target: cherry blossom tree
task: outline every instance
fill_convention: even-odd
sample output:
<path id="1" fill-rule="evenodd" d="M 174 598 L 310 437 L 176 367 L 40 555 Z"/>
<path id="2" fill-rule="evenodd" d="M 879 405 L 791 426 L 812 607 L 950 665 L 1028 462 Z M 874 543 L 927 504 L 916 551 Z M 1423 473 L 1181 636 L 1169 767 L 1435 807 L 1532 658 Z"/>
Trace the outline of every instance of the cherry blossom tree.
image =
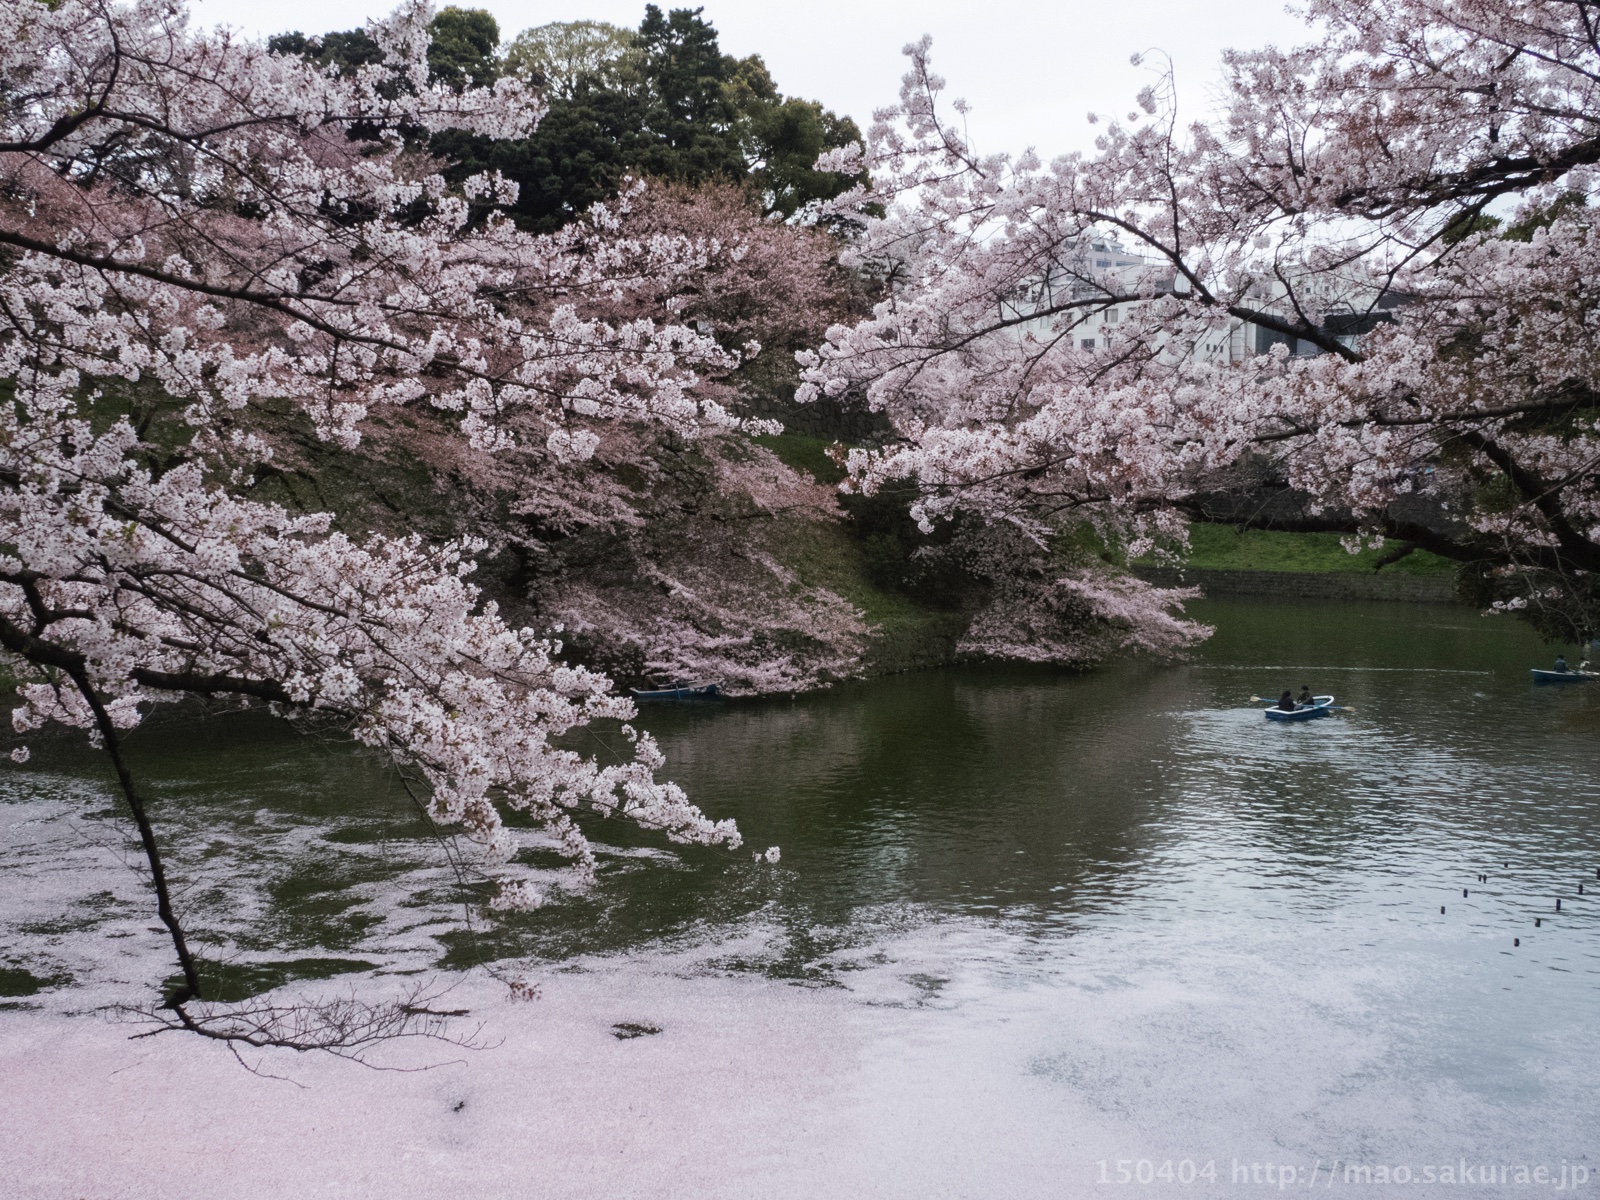
<path id="1" fill-rule="evenodd" d="M 427 814 L 473 839 L 499 884 L 493 907 L 531 906 L 541 898 L 508 864 L 517 844 L 500 810 L 527 812 L 589 875 L 594 859 L 572 815 L 583 808 L 628 819 L 680 841 L 738 846 L 733 823 L 708 820 L 675 786 L 655 779 L 662 755 L 605 676 L 561 662 L 558 635 L 509 625 L 470 581 L 476 542 L 344 533 L 329 514 L 294 511 L 251 496 L 273 453 L 253 419 L 261 405 L 289 406 L 323 439 L 351 448 L 372 414 L 420 405 L 450 418 L 466 443 L 483 452 L 512 451 L 522 439 L 567 462 L 593 453 L 596 422 L 621 421 L 692 437 L 741 423 L 699 387 L 704 376 L 735 369 L 740 355 L 671 318 L 671 305 L 611 323 L 591 314 L 643 287 L 660 297 L 703 264 L 709 248 L 683 236 L 624 237 L 610 209 L 549 238 L 524 235 L 482 202 L 512 199 L 502 180 L 480 176 L 451 192 L 413 145 L 427 132 L 454 127 L 499 138 L 526 135 L 540 105 L 514 78 L 460 92 L 428 82 L 428 10 L 415 4 L 367 27 L 383 60 L 340 73 L 229 35 L 191 31 L 182 8 L 165 0 L 19 0 L 0 8 L 0 380 L 0 640 L 25 680 L 13 723 L 23 733 L 51 722 L 84 729 L 111 759 L 147 858 L 157 905 L 183 974 L 165 1009 L 173 1026 L 256 1044 L 307 1044 L 294 1033 L 210 1009 L 166 877 L 151 811 L 122 750 L 122 736 L 157 704 L 195 695 L 268 706 L 290 718 L 337 727 L 392 756 L 423 784 Z M 608 767 L 561 748 L 560 735 L 595 719 L 621 720 L 633 757 Z M 151 423 L 129 399 L 144 389 L 181 406 L 177 422 Z"/>
<path id="2" fill-rule="evenodd" d="M 863 156 L 837 153 L 823 166 L 869 169 L 876 188 L 844 201 L 887 205 L 884 217 L 868 220 L 856 255 L 891 291 L 868 320 L 831 330 L 825 344 L 802 358 L 812 395 L 858 393 L 892 417 L 900 439 L 850 462 L 857 488 L 914 479 L 925 522 L 967 511 L 1045 539 L 1064 524 L 1087 521 L 1131 552 L 1181 547 L 1186 518 L 1271 519 L 1277 527 L 1396 539 L 1464 562 L 1489 601 L 1530 612 L 1548 633 L 1588 634 L 1600 612 L 1600 480 L 1597 236 L 1591 208 L 1600 143 L 1600 8 L 1587 0 L 1310 0 L 1315 42 L 1301 49 L 1230 52 L 1217 114 L 1181 126 L 1172 70 L 1158 70 L 1125 117 L 1103 117 L 1095 151 L 1042 163 L 1036 155 L 979 155 L 966 141 L 919 42 L 897 105 L 878 113 Z M 1140 264 L 1116 267 L 1094 251 L 1112 238 Z"/>
<path id="3" fill-rule="evenodd" d="M 849 572 L 804 570 L 797 545 L 850 546 L 834 490 L 784 463 L 745 432 L 780 428 L 774 421 L 745 420 L 739 429 L 709 428 L 689 437 L 666 423 L 574 417 L 568 440 L 550 444 L 530 411 L 509 413 L 504 423 L 516 445 L 509 449 L 474 448 L 450 423 L 414 409 L 367 432 L 350 466 L 371 472 L 370 462 L 420 460 L 436 487 L 453 533 L 480 539 L 484 586 L 537 627 L 565 626 L 566 656 L 630 681 L 716 681 L 726 696 L 809 690 L 861 672 L 873 641 L 862 614 L 840 594 Z M 717 379 L 702 372 L 695 394 L 732 412 L 786 415 L 796 381 L 791 351 L 817 341 L 829 325 L 852 311 L 854 279 L 837 266 L 838 243 L 826 233 L 764 218 L 745 192 L 730 185 L 688 186 L 654 181 L 624 193 L 625 209 L 606 210 L 625 240 L 694 244 L 701 252 L 693 266 L 614 296 L 586 299 L 585 314 L 618 326 L 667 310 L 735 355 L 754 341 L 767 349 Z M 275 462 L 298 479 L 315 474 L 302 443 L 281 437 Z M 366 506 L 368 519 L 379 526 L 414 517 L 415 502 Z M 592 453 L 570 454 L 570 439 L 593 440 Z M 358 507 L 353 496 L 340 506 L 347 513 Z"/>

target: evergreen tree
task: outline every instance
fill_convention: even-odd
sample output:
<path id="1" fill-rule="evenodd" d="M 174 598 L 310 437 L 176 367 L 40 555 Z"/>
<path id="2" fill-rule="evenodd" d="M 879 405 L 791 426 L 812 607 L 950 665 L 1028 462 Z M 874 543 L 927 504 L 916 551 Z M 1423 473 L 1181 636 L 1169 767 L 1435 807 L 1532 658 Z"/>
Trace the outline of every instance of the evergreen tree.
<path id="1" fill-rule="evenodd" d="M 637 31 L 590 21 L 549 24 L 522 32 L 499 54 L 499 28 L 486 10 L 446 7 L 433 19 L 428 60 L 433 77 L 454 87 L 490 83 L 502 73 L 515 74 L 541 90 L 550 109 L 530 138 L 499 141 L 454 130 L 433 136 L 428 149 L 446 163 L 446 177 L 456 181 L 481 171 L 496 171 L 519 184 L 520 197 L 511 214 L 525 229 L 547 232 L 559 228 L 596 203 L 614 197 L 625 176 L 650 177 L 688 185 L 731 183 L 743 186 L 763 213 L 791 216 L 811 201 L 835 197 L 858 179 L 811 169 L 820 152 L 861 140 L 856 124 L 814 102 L 783 96 L 759 55 L 740 59 L 722 53 L 717 32 L 697 8 L 665 11 L 651 3 Z M 312 37 L 296 32 L 270 39 L 271 49 L 350 69 L 382 59 L 382 52 L 367 34 L 359 30 Z"/>
<path id="2" fill-rule="evenodd" d="M 488 87 L 498 78 L 500 65 L 497 53 L 500 37 L 498 24 L 492 15 L 481 9 L 463 9 L 452 6 L 442 9 L 428 26 L 432 37 L 427 56 L 431 77 L 460 91 L 469 84 Z"/>

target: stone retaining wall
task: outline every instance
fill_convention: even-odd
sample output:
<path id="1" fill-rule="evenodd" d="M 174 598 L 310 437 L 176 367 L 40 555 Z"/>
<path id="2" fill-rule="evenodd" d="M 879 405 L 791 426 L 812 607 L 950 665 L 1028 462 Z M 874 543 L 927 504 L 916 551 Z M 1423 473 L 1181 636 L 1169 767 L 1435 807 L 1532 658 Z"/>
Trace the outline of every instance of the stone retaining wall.
<path id="1" fill-rule="evenodd" d="M 1423 603 L 1458 603 L 1453 576 L 1424 576 L 1393 574 L 1283 572 L 1192 568 L 1134 567 L 1134 573 L 1149 582 L 1165 587 L 1198 586 L 1210 597 L 1237 596 L 1263 596 L 1347 600 L 1378 600 Z"/>

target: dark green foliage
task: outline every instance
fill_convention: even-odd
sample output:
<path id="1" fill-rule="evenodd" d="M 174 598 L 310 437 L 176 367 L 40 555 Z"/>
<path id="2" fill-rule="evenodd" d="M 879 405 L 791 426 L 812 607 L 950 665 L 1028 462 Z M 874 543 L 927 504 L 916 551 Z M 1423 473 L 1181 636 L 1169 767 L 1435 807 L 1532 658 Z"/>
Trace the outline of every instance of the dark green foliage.
<path id="1" fill-rule="evenodd" d="M 26 969 L 15 967 L 0 967 L 0 997 L 17 997 L 34 995 L 43 990 L 70 982 L 70 977 L 62 975 L 38 976 Z"/>
<path id="2" fill-rule="evenodd" d="M 841 496 L 840 503 L 851 516 L 850 531 L 860 546 L 864 574 L 873 585 L 936 609 L 957 609 L 973 606 L 984 584 L 965 560 L 959 545 L 965 518 L 938 522 L 931 533 L 922 532 L 909 511 L 918 494 L 914 484 L 904 482 L 885 486 L 872 495 Z"/>
<path id="3" fill-rule="evenodd" d="M 348 74 L 362 66 L 383 62 L 384 53 L 377 44 L 363 29 L 329 33 L 320 37 L 309 37 L 298 31 L 269 37 L 267 44 L 269 51 L 280 54 L 296 54 L 309 59 L 321 66 L 337 65 L 342 73 Z"/>
<path id="4" fill-rule="evenodd" d="M 1079 521 L 1060 528 L 1051 540 L 1050 548 L 1053 555 L 1060 560 L 1078 563 L 1101 562 L 1120 569 L 1127 568 L 1127 557 L 1123 546 L 1109 539 L 1089 521 Z"/>
<path id="5" fill-rule="evenodd" d="M 1567 192 L 1560 196 L 1546 208 L 1531 215 L 1507 229 L 1503 235 L 1506 239 L 1525 243 L 1530 242 L 1537 231 L 1548 227 L 1558 218 L 1587 206 L 1587 198 L 1582 192 Z"/>
<path id="6" fill-rule="evenodd" d="M 638 36 L 646 88 L 645 123 L 634 166 L 646 174 L 691 184 L 715 180 L 737 181 L 746 169 L 735 129 L 739 114 L 725 86 L 732 81 L 739 64 L 720 52 L 716 31 L 699 17 L 703 9 L 676 9 L 665 15 L 657 5 L 648 5 Z"/>
<path id="7" fill-rule="evenodd" d="M 1582 192 L 1567 192 L 1556 198 L 1547 208 L 1536 212 L 1504 230 L 1499 236 L 1512 241 L 1529 242 L 1537 231 L 1547 227 L 1560 217 L 1587 207 L 1587 198 Z M 1454 245 L 1473 235 L 1491 235 L 1502 229 L 1503 223 L 1500 218 L 1485 214 L 1475 209 L 1469 209 L 1457 214 L 1444 229 L 1442 239 L 1447 245 Z"/>
<path id="8" fill-rule="evenodd" d="M 834 197 L 857 182 L 855 178 L 812 170 L 819 153 L 861 140 L 854 122 L 823 109 L 819 103 L 783 97 L 759 55 L 738 60 L 719 52 L 716 30 L 699 16 L 703 10 L 676 9 L 664 15 L 656 5 L 648 5 L 638 36 L 647 109 L 643 128 L 649 136 L 627 165 L 640 173 L 692 184 L 716 180 L 749 183 L 765 212 L 790 216 L 808 201 Z"/>
<path id="9" fill-rule="evenodd" d="M 317 37 L 309 37 L 298 31 L 269 37 L 267 44 L 269 51 L 284 55 L 293 54 L 302 56 L 322 67 L 336 66 L 341 74 L 350 75 L 363 66 L 381 64 L 385 56 L 380 46 L 362 29 L 330 33 Z M 351 126 L 347 134 L 353 141 L 377 141 L 381 132 L 374 123 L 362 119 Z M 396 80 L 378 89 L 393 88 L 387 95 L 397 95 L 402 83 Z"/>
<path id="10" fill-rule="evenodd" d="M 806 472 L 821 483 L 833 485 L 841 482 L 845 478 L 846 471 L 830 454 L 831 448 L 839 443 L 823 438 L 784 433 L 785 434 L 757 436 L 753 441 L 772 451 L 783 462 L 792 468 Z"/>
<path id="11" fill-rule="evenodd" d="M 1462 602 L 1482 610 L 1497 602 L 1515 604 L 1516 617 L 1536 630 L 1548 643 L 1585 645 L 1600 635 L 1600 579 L 1591 573 L 1544 570 L 1526 566 L 1508 566 L 1488 558 L 1463 564 L 1457 575 L 1457 595 Z"/>
<path id="12" fill-rule="evenodd" d="M 490 13 L 481 9 L 464 9 L 452 6 L 439 11 L 430 24 L 431 41 L 427 56 L 432 77 L 460 91 L 470 83 L 480 86 L 490 86 L 499 76 L 499 62 L 496 52 L 500 41 L 498 24 Z M 384 52 L 364 30 L 357 29 L 310 37 L 299 31 L 272 36 L 267 41 L 268 50 L 279 55 L 300 55 L 325 67 L 336 64 L 346 75 L 359 67 L 383 62 Z"/>
<path id="13" fill-rule="evenodd" d="M 1446 245 L 1455 245 L 1474 235 L 1491 234 L 1501 225 L 1500 219 L 1472 210 L 1468 210 L 1457 214 L 1444 228 L 1441 237 Z"/>
<path id="14" fill-rule="evenodd" d="M 812 165 L 823 151 L 840 148 L 860 140 L 861 134 L 852 120 L 825 109 L 817 102 L 786 98 L 750 115 L 753 141 L 761 156 L 750 174 L 767 210 L 789 217 L 809 203 L 831 199 L 862 180 L 812 169 Z"/>
<path id="15" fill-rule="evenodd" d="M 470 84 L 481 87 L 491 86 L 499 76 L 499 63 L 496 53 L 500 39 L 499 26 L 491 14 L 481 9 L 463 9 L 452 6 L 439 11 L 430 24 L 431 41 L 427 57 L 432 78 L 460 91 Z"/>
<path id="16" fill-rule="evenodd" d="M 759 55 L 740 60 L 721 52 L 717 32 L 696 9 L 669 10 L 648 4 L 640 29 L 620 37 L 614 59 L 546 91 L 547 112 L 531 138 L 498 142 L 453 130 L 434 135 L 427 148 L 446 163 L 445 176 L 454 183 L 481 172 L 496 171 L 519 185 L 519 198 L 510 213 L 522 228 L 545 233 L 561 227 L 597 203 L 614 197 L 625 177 L 649 177 L 691 185 L 718 182 L 745 185 L 764 213 L 790 216 L 810 202 L 830 198 L 859 182 L 858 178 L 812 170 L 819 153 L 861 140 L 857 125 L 814 102 L 781 95 Z M 428 57 L 433 77 L 455 88 L 492 84 L 502 71 L 497 23 L 485 10 L 446 7 L 433 19 Z M 382 61 L 382 51 L 364 31 L 356 30 L 309 37 L 297 31 L 269 38 L 269 49 L 347 70 Z M 522 71 L 532 85 L 545 87 L 547 80 L 514 49 L 504 68 Z"/>
<path id="17" fill-rule="evenodd" d="M 509 212 L 521 227 L 534 232 L 554 232 L 594 205 L 616 196 L 622 178 L 646 158 L 646 106 L 639 95 L 600 87 L 586 80 L 579 82 L 574 98 L 553 100 L 533 137 L 521 140 L 492 140 L 452 130 L 435 135 L 430 145 L 432 152 L 446 161 L 445 177 L 455 183 L 479 172 L 497 171 L 519 186 L 519 198 Z"/>
<path id="18" fill-rule="evenodd" d="M 724 87 L 739 116 L 737 130 L 750 181 L 766 212 L 790 216 L 810 202 L 832 198 L 861 180 L 811 169 L 820 154 L 862 140 L 855 122 L 823 108 L 820 103 L 781 96 L 761 57 L 753 55 L 737 63 L 731 79 Z"/>

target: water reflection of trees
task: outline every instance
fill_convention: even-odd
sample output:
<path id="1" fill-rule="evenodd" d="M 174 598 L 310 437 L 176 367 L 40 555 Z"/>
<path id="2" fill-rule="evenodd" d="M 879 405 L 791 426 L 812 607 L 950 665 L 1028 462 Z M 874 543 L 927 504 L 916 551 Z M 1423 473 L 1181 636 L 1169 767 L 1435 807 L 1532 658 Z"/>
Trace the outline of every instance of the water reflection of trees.
<path id="1" fill-rule="evenodd" d="M 713 717 L 675 714 L 653 722 L 668 749 L 669 771 L 713 811 L 734 815 L 753 842 L 782 844 L 785 865 L 804 876 L 803 918 L 830 924 L 846 922 L 858 907 L 909 902 L 945 912 L 1005 912 L 1013 916 L 1058 915 L 1106 902 L 1126 868 L 1143 854 L 1160 789 L 1164 717 L 1156 711 L 1161 677 L 1134 669 L 1072 677 L 1067 687 L 1058 673 L 986 669 L 918 674 L 796 702 L 735 709 Z"/>
<path id="2" fill-rule="evenodd" d="M 1294 875 L 1317 883 L 1303 898 L 1318 905 L 1479 846 L 1555 847 L 1596 826 L 1595 787 L 1575 753 L 1593 737 L 1553 726 L 1522 679 L 1393 673 L 1339 675 L 1335 690 L 1362 708 L 1356 720 L 1271 729 L 1239 701 L 1278 678 L 1256 663 L 1358 662 L 1372 648 L 1363 611 L 1328 610 L 1313 624 L 1299 609 L 1253 606 L 1252 644 L 1220 642 L 1194 670 L 1122 665 L 1082 675 L 988 667 L 907 675 L 790 701 L 648 708 L 641 721 L 661 736 L 671 776 L 715 817 L 736 817 L 748 840 L 745 851 L 672 847 L 650 834 L 592 817 L 586 829 L 603 848 L 600 883 L 537 912 L 443 936 L 447 965 L 631 949 L 656 939 L 717 941 L 743 929 L 757 933 L 746 966 L 803 975 L 834 950 L 873 941 L 887 928 L 949 914 L 999 918 L 1038 930 L 1071 927 L 1107 911 L 1141 918 L 1205 896 L 1206 905 L 1246 903 L 1231 887 L 1259 888 Z M 371 959 L 404 928 L 419 945 L 461 913 L 462 894 L 388 771 L 361 753 L 233 718 L 158 722 L 131 742 L 173 828 L 215 831 L 178 864 L 186 903 L 245 954 L 273 946 Z M 1384 665 L 1498 666 L 1509 655 L 1492 627 L 1477 642 L 1453 628 L 1380 648 Z M 391 877 L 425 885 L 418 906 L 399 913 L 375 906 Z M 750 849 L 784 848 L 778 866 L 751 863 Z M 1559 703 L 1576 714 L 1587 701 L 1569 696 Z M 65 758 L 51 769 L 85 771 Z"/>

